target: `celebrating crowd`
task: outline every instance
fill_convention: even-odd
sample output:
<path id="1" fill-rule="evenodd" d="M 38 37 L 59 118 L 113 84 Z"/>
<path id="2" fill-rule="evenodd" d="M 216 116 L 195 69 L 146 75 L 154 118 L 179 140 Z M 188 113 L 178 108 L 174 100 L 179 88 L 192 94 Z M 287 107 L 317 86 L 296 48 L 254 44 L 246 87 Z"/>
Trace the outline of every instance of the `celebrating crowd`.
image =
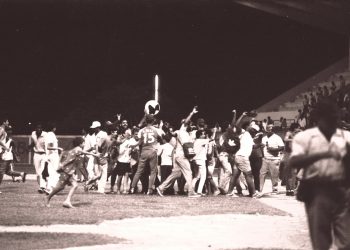
<path id="1" fill-rule="evenodd" d="M 38 192 L 46 195 L 46 206 L 50 208 L 50 199 L 68 185 L 71 187 L 63 204 L 65 208 L 75 208 L 71 203 L 72 196 L 82 181 L 85 192 L 94 192 L 102 194 L 131 194 L 142 193 L 146 195 L 188 195 L 189 199 L 210 195 L 224 195 L 228 198 L 246 196 L 253 198 L 262 198 L 266 192 L 273 194 L 282 194 L 279 190 L 279 179 L 282 185 L 286 185 L 286 195 L 293 196 L 297 189 L 297 199 L 305 203 L 312 243 L 315 249 L 328 249 L 333 240 L 342 249 L 348 249 L 350 236 L 349 190 L 350 170 L 350 132 L 339 128 L 339 109 L 334 100 L 325 98 L 315 105 L 312 112 L 313 126 L 304 130 L 298 123 L 292 123 L 285 133 L 276 134 L 273 123 L 259 122 L 255 120 L 256 112 L 243 112 L 238 120 L 234 109 L 231 123 L 225 129 L 217 125 L 210 129 L 203 118 L 192 119 L 199 112 L 196 106 L 185 119 L 179 123 L 179 129 L 175 130 L 169 123 L 158 120 L 155 115 L 146 114 L 137 126 L 130 127 L 129 122 L 118 115 L 118 120 L 105 122 L 103 126 L 99 121 L 92 122 L 88 133 L 72 140 L 73 148 L 65 152 L 60 146 L 55 134 L 56 126 L 53 122 L 49 125 L 46 133 L 39 123 L 31 134 L 32 144 L 28 146 L 33 150 L 33 158 L 38 184 Z M 8 119 L 4 119 L 0 129 L 1 160 L 0 169 L 0 185 L 4 174 L 14 177 L 21 177 L 24 183 L 27 174 L 13 171 L 13 163 L 17 157 L 15 145 L 11 139 L 12 131 Z M 263 189 L 267 174 L 272 181 L 272 190 Z M 215 169 L 218 169 L 218 182 L 213 179 Z"/>
<path id="2" fill-rule="evenodd" d="M 178 131 L 168 123 L 157 119 L 156 116 L 146 114 L 137 126 L 132 126 L 119 114 L 114 122 L 107 121 L 102 124 L 98 121 L 92 122 L 87 133 L 73 140 L 73 149 L 65 151 L 60 147 L 55 132 L 57 126 L 53 123 L 49 123 L 45 132 L 41 124 L 37 125 L 31 136 L 32 143 L 29 147 L 33 150 L 33 161 L 37 177 L 39 193 L 47 194 L 47 206 L 52 197 L 70 183 L 72 187 L 66 200 L 63 205 L 69 208 L 73 207 L 70 200 L 80 181 L 86 192 L 96 192 L 102 194 L 130 194 L 141 193 L 149 195 L 156 194 L 161 196 L 168 195 L 188 195 L 191 199 L 207 195 L 225 195 L 229 197 L 239 197 L 245 194 L 254 198 L 259 198 L 263 196 L 265 179 L 268 174 L 271 178 L 273 195 L 278 193 L 279 179 L 283 179 L 282 184 L 287 186 L 287 195 L 294 195 L 296 184 L 296 172 L 285 163 L 290 152 L 290 144 L 293 137 L 299 130 L 298 124 L 293 123 L 283 139 L 275 133 L 273 124 L 264 124 L 255 120 L 256 112 L 245 112 L 238 118 L 234 109 L 231 123 L 224 128 L 217 125 L 210 129 L 203 118 L 196 118 L 198 111 L 196 106 L 189 115 L 179 123 Z M 26 174 L 12 171 L 2 163 L 1 179 L 4 173 L 15 176 L 21 176 L 24 182 Z M 8 119 L 1 126 L 4 138 L 8 138 L 11 134 Z M 3 151 L 7 152 L 11 148 L 2 145 Z M 212 177 L 217 170 L 217 181 Z M 15 149 L 10 150 L 15 154 Z"/>

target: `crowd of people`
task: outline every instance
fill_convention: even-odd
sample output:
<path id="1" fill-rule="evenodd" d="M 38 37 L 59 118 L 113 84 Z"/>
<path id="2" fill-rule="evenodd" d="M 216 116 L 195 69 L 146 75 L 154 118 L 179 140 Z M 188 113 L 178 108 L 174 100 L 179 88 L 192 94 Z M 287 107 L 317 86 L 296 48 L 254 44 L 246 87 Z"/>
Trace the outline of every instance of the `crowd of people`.
<path id="1" fill-rule="evenodd" d="M 146 195 L 186 195 L 190 198 L 224 195 L 229 198 L 247 196 L 253 198 L 261 198 L 267 192 L 274 195 L 279 194 L 280 180 L 282 185 L 286 185 L 286 195 L 294 196 L 297 189 L 297 199 L 304 202 L 308 219 L 311 239 L 314 249 L 328 249 L 333 241 L 341 249 L 349 249 L 350 243 L 349 181 L 350 177 L 350 132 L 339 128 L 339 104 L 329 97 L 317 102 L 310 115 L 315 122 L 313 127 L 304 129 L 298 122 L 292 123 L 283 135 L 277 134 L 271 121 L 256 122 L 256 112 L 244 112 L 237 120 L 237 113 L 234 109 L 231 123 L 222 128 L 217 125 L 210 129 L 203 118 L 198 118 L 193 123 L 193 116 L 198 114 L 198 108 L 194 107 L 191 113 L 180 122 L 177 130 L 170 124 L 157 119 L 154 115 L 146 114 L 137 126 L 132 126 L 120 116 L 114 122 L 106 121 L 103 126 L 99 121 L 93 121 L 86 135 L 77 137 L 72 141 L 73 149 L 65 151 L 60 147 L 55 132 L 57 127 L 51 122 L 45 132 L 39 123 L 31 134 L 32 144 L 28 146 L 33 150 L 33 158 L 38 184 L 38 192 L 46 195 L 46 206 L 50 208 L 50 199 L 68 185 L 71 187 L 63 204 L 65 208 L 74 208 L 71 202 L 72 197 L 80 182 L 86 192 L 94 192 L 102 194 L 131 194 L 142 193 Z M 12 132 L 8 119 L 4 119 L 0 129 L 1 162 L 0 167 L 0 185 L 4 174 L 26 179 L 26 173 L 20 173 L 13 170 L 13 163 L 17 158 L 15 144 L 11 138 Z M 264 187 L 267 174 L 271 177 L 272 189 L 267 191 Z M 215 169 L 218 169 L 218 182 L 213 179 Z"/>
<path id="2" fill-rule="evenodd" d="M 349 114 L 350 106 L 350 91 L 349 86 L 346 82 L 346 79 L 340 74 L 338 78 L 333 78 L 329 85 L 319 86 L 315 87 L 314 91 L 309 90 L 309 94 L 305 94 L 303 98 L 303 108 L 298 110 L 298 114 L 296 118 L 297 123 L 302 127 L 300 128 L 305 128 L 313 126 L 315 122 L 312 118 L 311 114 L 317 104 L 321 101 L 325 99 L 331 99 L 337 105 L 340 110 L 340 118 L 343 124 L 343 127 L 350 128 L 350 112 Z M 340 84 L 336 84 L 337 81 Z"/>
<path id="3" fill-rule="evenodd" d="M 180 122 L 177 131 L 171 124 L 159 120 L 153 115 L 146 115 L 137 126 L 131 126 L 127 120 L 118 115 L 115 121 L 107 121 L 103 123 L 96 121 L 92 122 L 87 132 L 73 140 L 73 149 L 69 151 L 64 151 L 55 135 L 56 127 L 55 123 L 49 123 L 44 132 L 42 124 L 38 124 L 31 135 L 32 144 L 28 147 L 33 151 L 33 160 L 38 182 L 38 193 L 48 194 L 47 201 L 48 206 L 52 196 L 61 190 L 68 184 L 72 184 L 72 189 L 63 205 L 67 207 L 73 207 L 70 200 L 80 181 L 86 192 L 96 192 L 102 194 L 132 194 L 136 193 L 165 195 L 187 195 L 192 198 L 196 198 L 206 195 L 225 195 L 231 197 L 239 197 L 244 195 L 244 191 L 254 198 L 259 198 L 263 196 L 266 176 L 270 176 L 273 188 L 270 192 L 278 194 L 279 178 L 287 188 L 287 195 L 294 195 L 297 183 L 295 170 L 290 169 L 285 163 L 290 152 L 290 144 L 293 137 L 299 130 L 298 124 L 293 122 L 285 137 L 275 134 L 273 124 L 255 121 L 256 112 L 245 112 L 237 119 L 236 109 L 233 113 L 232 121 L 225 128 L 218 125 L 210 129 L 203 118 L 192 119 L 199 112 L 196 106 L 187 117 Z M 18 173 L 1 163 L 1 179 L 4 174 L 19 176 L 25 181 L 26 173 Z M 7 118 L 1 127 L 3 132 L 3 138 L 11 138 L 11 129 Z M 14 156 L 9 165 L 13 165 L 16 150 L 7 146 L 4 139 L 3 152 L 12 151 Z M 216 181 L 214 176 L 219 176 Z"/>

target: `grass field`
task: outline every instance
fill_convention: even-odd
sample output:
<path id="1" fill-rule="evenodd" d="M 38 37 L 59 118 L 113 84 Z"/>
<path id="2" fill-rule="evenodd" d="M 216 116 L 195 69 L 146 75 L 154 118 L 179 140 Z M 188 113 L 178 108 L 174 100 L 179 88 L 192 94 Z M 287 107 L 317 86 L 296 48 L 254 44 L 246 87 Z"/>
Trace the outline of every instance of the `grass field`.
<path id="1" fill-rule="evenodd" d="M 10 181 L 4 181 L 1 186 L 0 221 L 1 225 L 38 225 L 61 224 L 90 224 L 97 223 L 107 220 L 115 220 L 127 218 L 142 217 L 163 217 L 185 215 L 203 215 L 232 213 L 274 215 L 287 215 L 283 211 L 270 207 L 254 199 L 248 198 L 231 198 L 223 196 L 211 196 L 192 199 L 185 196 L 172 196 L 166 197 L 139 195 L 104 195 L 90 192 L 85 194 L 81 185 L 73 197 L 72 203 L 77 209 L 64 209 L 62 205 L 69 187 L 64 190 L 58 195 L 53 197 L 50 209 L 44 206 L 45 195 L 37 193 L 37 185 L 35 181 L 28 181 L 25 183 L 14 183 Z"/>
<path id="2" fill-rule="evenodd" d="M 103 235 L 95 234 L 81 234 L 59 233 L 32 233 L 28 232 L 24 233 L 23 232 L 15 233 L 0 233 L 0 243 L 1 249 L 14 249 L 18 250 L 37 249 L 58 249 L 71 247 L 84 246 L 100 245 L 111 244 L 116 244 L 124 241 L 115 237 L 111 237 Z"/>

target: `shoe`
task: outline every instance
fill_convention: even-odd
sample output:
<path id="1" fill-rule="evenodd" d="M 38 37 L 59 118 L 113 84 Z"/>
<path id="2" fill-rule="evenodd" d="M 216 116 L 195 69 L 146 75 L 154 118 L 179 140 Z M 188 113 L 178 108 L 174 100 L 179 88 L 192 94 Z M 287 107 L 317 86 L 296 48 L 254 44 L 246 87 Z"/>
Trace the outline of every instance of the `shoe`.
<path id="1" fill-rule="evenodd" d="M 233 191 L 232 192 L 226 193 L 225 196 L 234 196 L 235 195 Z"/>
<path id="2" fill-rule="evenodd" d="M 47 195 L 49 195 L 50 194 L 52 190 L 48 189 L 44 189 L 44 193 Z"/>
<path id="3" fill-rule="evenodd" d="M 45 190 L 44 192 L 45 188 L 40 188 L 37 190 L 39 194 L 41 194 L 45 193 Z"/>
<path id="4" fill-rule="evenodd" d="M 22 178 L 22 179 L 23 184 L 26 180 L 26 177 L 27 173 L 23 173 Z"/>
<path id="5" fill-rule="evenodd" d="M 214 192 L 213 195 L 216 196 L 220 195 L 222 193 L 218 190 Z"/>
<path id="6" fill-rule="evenodd" d="M 153 190 L 151 189 L 150 188 L 146 194 L 147 195 L 153 195 Z"/>
<path id="7" fill-rule="evenodd" d="M 261 198 L 263 195 L 263 193 L 259 192 L 255 192 L 257 193 L 253 194 L 252 198 Z"/>
<path id="8" fill-rule="evenodd" d="M 290 190 L 286 191 L 286 196 L 294 196 L 295 194 L 293 190 Z"/>
<path id="9" fill-rule="evenodd" d="M 159 196 L 163 197 L 164 196 L 162 191 L 161 191 L 159 187 L 157 187 L 156 190 Z"/>
<path id="10" fill-rule="evenodd" d="M 70 203 L 64 202 L 63 205 L 63 207 L 68 208 L 76 208 Z"/>
<path id="11" fill-rule="evenodd" d="M 233 198 L 237 198 L 240 197 L 240 196 L 233 192 L 232 192 L 230 193 L 228 194 L 230 195 L 226 194 L 226 196 Z"/>
<path id="12" fill-rule="evenodd" d="M 135 189 L 134 188 L 130 188 L 129 192 L 127 193 L 131 194 L 135 194 Z"/>
<path id="13" fill-rule="evenodd" d="M 273 190 L 272 193 L 272 195 L 277 195 L 278 194 L 278 190 Z"/>
<path id="14" fill-rule="evenodd" d="M 201 197 L 201 195 L 196 193 L 192 193 L 194 194 L 189 194 L 188 197 L 191 198 L 197 198 Z"/>

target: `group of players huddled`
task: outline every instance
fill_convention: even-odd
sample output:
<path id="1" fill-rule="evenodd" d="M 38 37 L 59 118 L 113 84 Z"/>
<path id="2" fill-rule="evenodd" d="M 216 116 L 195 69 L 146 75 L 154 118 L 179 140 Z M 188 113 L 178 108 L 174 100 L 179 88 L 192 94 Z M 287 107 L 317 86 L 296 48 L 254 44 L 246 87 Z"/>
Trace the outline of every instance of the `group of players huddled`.
<path id="1" fill-rule="evenodd" d="M 71 198 L 81 181 L 86 192 L 94 192 L 104 194 L 131 194 L 142 193 L 148 195 L 187 195 L 191 198 L 196 198 L 208 195 L 225 195 L 231 197 L 238 197 L 243 196 L 243 189 L 249 197 L 256 198 L 263 196 L 264 182 L 267 174 L 271 176 L 272 186 L 272 193 L 277 193 L 280 177 L 286 183 L 287 195 L 294 195 L 296 180 L 296 173 L 283 164 L 287 159 L 290 152 L 290 143 L 294 135 L 298 130 L 298 124 L 293 124 L 283 139 L 273 131 L 273 124 L 255 121 L 256 112 L 245 112 L 237 119 L 234 109 L 232 121 L 225 129 L 217 125 L 210 129 L 203 118 L 197 118 L 195 123 L 191 118 L 199 111 L 195 106 L 191 113 L 181 121 L 178 131 L 168 123 L 157 119 L 155 115 L 146 114 L 137 126 L 132 127 L 119 114 L 114 122 L 107 121 L 103 125 L 98 121 L 92 122 L 89 133 L 81 137 L 77 137 L 72 141 L 73 147 L 70 151 L 65 151 L 61 148 L 55 134 L 56 124 L 49 124 L 47 131 L 43 131 L 42 125 L 37 125 L 31 136 L 32 143 L 30 147 L 33 151 L 33 161 L 35 168 L 39 187 L 37 192 L 47 194 L 46 204 L 49 208 L 51 198 L 67 185 L 71 186 L 67 197 L 62 206 L 72 209 Z M 10 150 L 6 143 L 8 127 L 8 121 L 1 126 L 0 144 L 4 153 Z M 25 181 L 26 174 L 12 171 L 1 166 L 0 179 L 5 173 L 10 175 L 14 173 Z M 218 169 L 218 180 L 213 179 L 214 169 Z M 177 188 L 173 187 L 177 181 Z"/>

